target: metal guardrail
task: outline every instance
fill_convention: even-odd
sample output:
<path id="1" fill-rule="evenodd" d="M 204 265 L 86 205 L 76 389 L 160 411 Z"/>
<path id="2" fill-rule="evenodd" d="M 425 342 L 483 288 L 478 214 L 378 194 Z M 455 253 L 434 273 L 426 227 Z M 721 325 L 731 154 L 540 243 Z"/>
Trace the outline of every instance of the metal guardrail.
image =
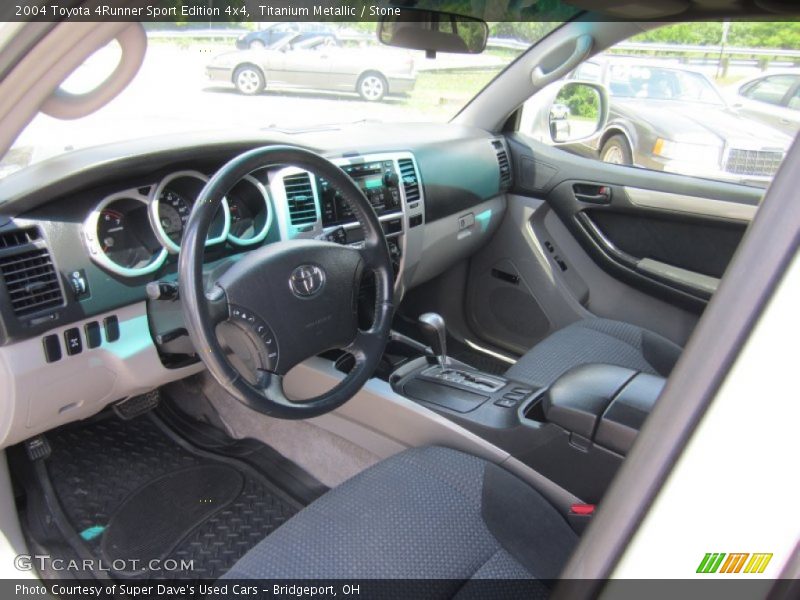
<path id="1" fill-rule="evenodd" d="M 215 39 L 232 40 L 246 34 L 251 33 L 251 30 L 241 29 L 196 29 L 171 30 L 153 30 L 147 31 L 147 37 L 154 39 L 168 39 L 172 38 L 183 39 Z M 341 39 L 346 40 L 352 40 L 373 39 L 374 35 L 345 32 L 337 32 L 336 36 Z"/>
<path id="2" fill-rule="evenodd" d="M 707 54 L 728 56 L 732 55 L 741 56 L 761 56 L 787 58 L 800 59 L 800 50 L 791 50 L 776 48 L 758 48 L 727 46 L 723 48 L 719 45 L 693 45 L 635 42 L 624 42 L 616 45 L 614 49 L 629 50 L 650 51 L 679 54 Z"/>
<path id="3" fill-rule="evenodd" d="M 614 46 L 614 50 L 641 51 L 648 51 L 672 54 L 701 54 L 731 56 L 762 56 L 779 58 L 800 59 L 800 50 L 795 50 L 775 48 L 757 48 L 711 45 L 701 45 L 637 42 L 622 42 Z M 188 29 L 184 30 L 152 30 L 147 33 L 148 37 L 155 39 L 163 38 L 230 39 L 234 39 L 251 31 L 244 29 Z M 531 44 L 514 39 L 504 38 L 489 38 L 487 46 L 491 48 L 503 48 L 519 50 L 527 49 Z M 343 40 L 359 40 L 372 38 L 371 34 L 352 32 L 336 33 Z"/>

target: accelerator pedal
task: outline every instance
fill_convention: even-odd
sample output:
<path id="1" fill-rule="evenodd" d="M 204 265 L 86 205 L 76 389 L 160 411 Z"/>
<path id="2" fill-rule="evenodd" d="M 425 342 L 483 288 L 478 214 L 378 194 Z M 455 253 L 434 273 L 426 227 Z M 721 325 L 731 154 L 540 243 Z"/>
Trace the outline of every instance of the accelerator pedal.
<path id="1" fill-rule="evenodd" d="M 44 435 L 39 435 L 25 441 L 24 444 L 25 451 L 30 461 L 33 462 L 37 460 L 49 458 L 52 450 L 49 443 Z"/>
<path id="2" fill-rule="evenodd" d="M 113 410 L 120 419 L 127 421 L 131 420 L 156 408 L 160 401 L 160 391 L 156 389 L 147 393 L 127 398 L 113 405 Z"/>

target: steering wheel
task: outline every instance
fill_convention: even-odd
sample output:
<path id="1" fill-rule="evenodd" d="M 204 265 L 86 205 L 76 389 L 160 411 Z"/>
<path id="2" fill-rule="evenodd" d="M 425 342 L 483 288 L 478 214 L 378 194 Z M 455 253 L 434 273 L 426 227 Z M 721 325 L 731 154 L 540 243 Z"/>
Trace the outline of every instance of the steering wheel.
<path id="1" fill-rule="evenodd" d="M 393 277 L 387 242 L 375 211 L 354 181 L 338 167 L 313 151 L 291 146 L 270 146 L 249 151 L 229 161 L 208 181 L 198 197 L 184 231 L 178 267 L 181 300 L 188 333 L 202 361 L 223 388 L 251 409 L 279 418 L 300 419 L 313 417 L 333 410 L 354 396 L 376 369 L 388 339 L 393 311 Z M 250 252 L 237 261 L 207 289 L 203 274 L 203 258 L 206 235 L 225 194 L 243 177 L 258 169 L 276 165 L 299 167 L 326 179 L 348 202 L 365 232 L 364 247 L 359 249 L 319 240 L 295 240 L 275 242 Z M 291 402 L 284 393 L 284 375 L 300 362 L 334 348 L 353 354 L 356 366 L 332 390 L 311 399 Z M 217 327 L 224 322 L 237 328 L 255 349 L 256 371 L 246 375 L 232 362 L 217 337 Z M 374 272 L 376 295 L 375 318 L 369 330 L 359 330 L 357 315 L 358 287 L 364 272 Z"/>

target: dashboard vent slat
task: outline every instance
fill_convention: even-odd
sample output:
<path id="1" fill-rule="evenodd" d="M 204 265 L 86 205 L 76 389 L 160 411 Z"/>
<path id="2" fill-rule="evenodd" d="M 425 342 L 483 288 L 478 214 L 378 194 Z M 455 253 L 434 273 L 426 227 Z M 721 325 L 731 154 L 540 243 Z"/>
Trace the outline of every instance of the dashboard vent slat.
<path id="1" fill-rule="evenodd" d="M 512 182 L 512 173 L 508 156 L 508 154 L 501 140 L 495 140 L 491 141 L 497 157 L 498 166 L 500 171 L 500 181 L 502 189 L 510 189 Z"/>
<path id="2" fill-rule="evenodd" d="M 285 177 L 283 182 L 286 196 L 291 224 L 297 226 L 313 224 L 317 221 L 317 211 L 310 177 L 308 173 L 302 173 Z"/>
<path id="3" fill-rule="evenodd" d="M 0 233 L 0 249 L 6 249 L 25 245 L 31 243 L 40 238 L 39 230 L 34 227 L 22 229 Z"/>
<path id="4" fill-rule="evenodd" d="M 10 303 L 15 315 L 22 316 L 63 305 L 64 299 L 56 270 L 47 248 L 38 248 L 17 254 L 8 255 L 0 258 L 0 272 L 4 280 Z M 34 240 L 29 240 L 22 243 L 28 243 Z M 24 239 L 19 236 L 15 239 Z"/>
<path id="5" fill-rule="evenodd" d="M 397 160 L 401 179 L 404 189 L 407 203 L 413 202 L 420 199 L 420 184 L 418 176 L 413 160 L 406 158 Z"/>

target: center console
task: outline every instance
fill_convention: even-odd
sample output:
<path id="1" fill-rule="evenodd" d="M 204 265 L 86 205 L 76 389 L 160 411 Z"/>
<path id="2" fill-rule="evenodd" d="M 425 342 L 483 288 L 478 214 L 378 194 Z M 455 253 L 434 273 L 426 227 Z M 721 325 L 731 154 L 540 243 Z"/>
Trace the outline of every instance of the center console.
<path id="1" fill-rule="evenodd" d="M 601 499 L 665 385 L 664 378 L 613 365 L 601 364 L 582 365 L 567 372 L 546 388 L 539 388 L 492 374 L 485 373 L 447 357 L 443 342 L 444 321 L 439 316 L 428 313 L 420 317 L 420 328 L 433 350 L 429 355 L 405 362 L 390 375 L 390 383 L 396 392 L 437 412 L 503 449 L 585 502 L 596 503 Z"/>
<path id="2" fill-rule="evenodd" d="M 390 152 L 335 158 L 331 160 L 350 176 L 369 201 L 378 216 L 386 236 L 398 287 L 401 287 L 403 270 L 409 261 L 419 261 L 417 247 L 421 247 L 424 218 L 424 194 L 415 158 L 410 152 Z M 280 169 L 272 175 L 270 185 L 275 197 L 282 239 L 303 238 L 314 238 L 355 246 L 363 243 L 363 230 L 346 200 L 326 179 L 296 168 Z"/>

